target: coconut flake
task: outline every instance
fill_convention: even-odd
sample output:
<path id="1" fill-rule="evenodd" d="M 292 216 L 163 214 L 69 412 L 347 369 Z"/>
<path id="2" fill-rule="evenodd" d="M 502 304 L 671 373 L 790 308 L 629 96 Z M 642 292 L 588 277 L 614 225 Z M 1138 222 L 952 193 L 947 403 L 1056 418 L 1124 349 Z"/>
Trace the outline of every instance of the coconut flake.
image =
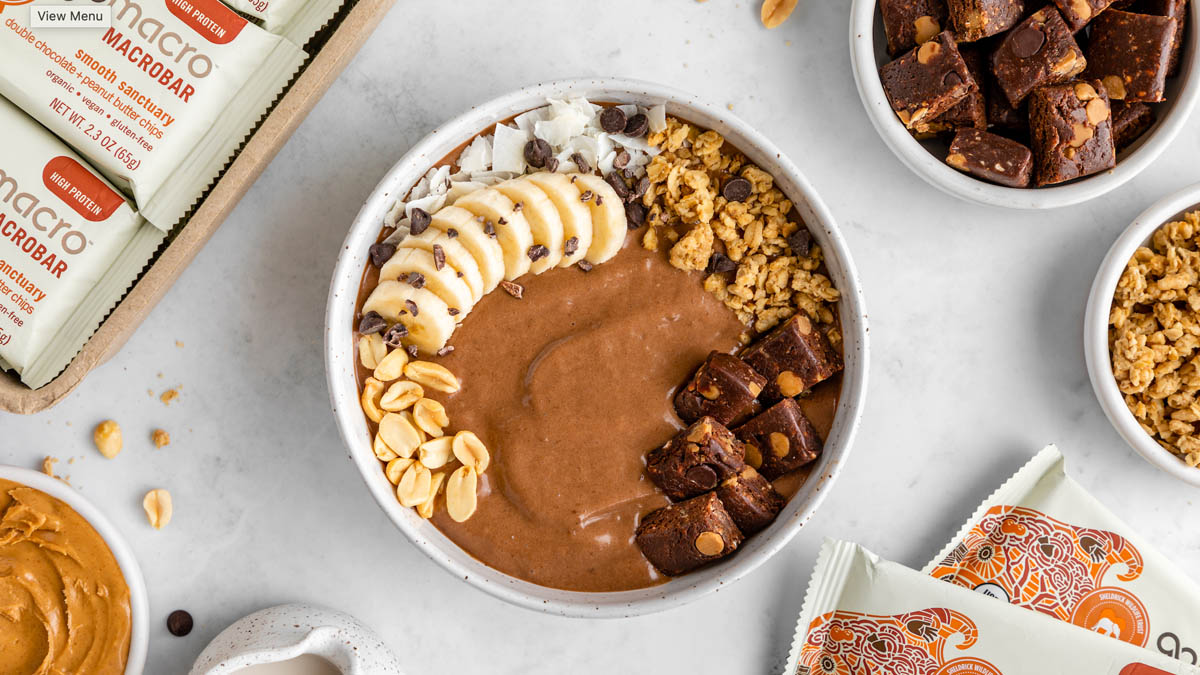
<path id="1" fill-rule="evenodd" d="M 412 216 L 413 210 L 419 208 L 431 214 L 440 209 L 446 203 L 446 195 L 444 194 L 432 195 L 416 200 L 410 200 L 406 205 L 406 215 L 410 220 Z"/>
<path id="2" fill-rule="evenodd" d="M 546 105 L 523 113 L 514 118 L 513 122 L 519 130 L 526 134 L 526 141 L 533 138 L 535 123 L 549 118 L 549 109 Z"/>
<path id="3" fill-rule="evenodd" d="M 524 147 L 529 139 L 523 131 L 503 125 L 496 125 L 493 146 L 493 156 L 492 169 L 496 171 L 507 171 L 515 173 L 523 173 L 527 167 L 524 158 Z"/>
<path id="4" fill-rule="evenodd" d="M 607 175 L 613 171 L 613 163 L 618 153 L 615 151 L 610 151 L 599 160 L 598 165 L 598 169 L 602 175 Z"/>
<path id="5" fill-rule="evenodd" d="M 492 162 L 492 149 L 491 144 L 487 137 L 479 136 L 460 154 L 457 163 L 460 173 L 470 173 L 490 170 Z"/>
<path id="6" fill-rule="evenodd" d="M 651 133 L 656 133 L 664 131 L 667 127 L 665 105 L 660 104 L 651 107 L 646 111 L 649 125 L 649 129 Z"/>

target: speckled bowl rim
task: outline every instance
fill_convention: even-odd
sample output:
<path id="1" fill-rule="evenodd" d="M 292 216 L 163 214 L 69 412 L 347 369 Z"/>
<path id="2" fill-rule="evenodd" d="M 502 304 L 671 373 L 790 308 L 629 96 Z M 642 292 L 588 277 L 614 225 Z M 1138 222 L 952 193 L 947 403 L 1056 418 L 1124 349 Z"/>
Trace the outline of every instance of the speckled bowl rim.
<path id="1" fill-rule="evenodd" d="M 851 11 L 850 30 L 850 50 L 852 69 L 860 96 L 868 117 L 881 137 L 898 158 L 911 170 L 934 187 L 961 199 L 987 205 L 1023 209 L 1046 209 L 1064 207 L 1091 200 L 1119 187 L 1143 171 L 1167 148 L 1186 125 L 1200 95 L 1200 2 L 1190 2 L 1190 20 L 1179 75 L 1168 83 L 1168 94 L 1175 97 L 1164 115 L 1162 109 L 1156 126 L 1123 153 L 1115 169 L 1061 186 L 1030 189 L 1009 188 L 977 180 L 947 165 L 912 136 L 892 111 L 880 81 L 876 49 L 882 38 L 882 30 L 876 18 L 877 0 L 854 0 Z"/>
<path id="2" fill-rule="evenodd" d="M 131 637 L 125 675 L 140 675 L 145 668 L 149 639 L 149 616 L 148 593 L 143 575 L 131 548 L 119 531 L 96 506 L 63 481 L 29 469 L 8 465 L 0 465 L 0 478 L 10 480 L 41 491 L 66 503 L 88 522 L 99 534 L 115 557 L 130 592 L 131 606 Z"/>
<path id="3" fill-rule="evenodd" d="M 1200 488 L 1200 468 L 1191 467 L 1157 443 L 1141 427 L 1125 403 L 1112 371 L 1108 343 L 1108 320 L 1116 286 L 1128 262 L 1139 247 L 1145 244 L 1157 229 L 1166 223 L 1200 207 L 1200 183 L 1179 190 L 1161 199 L 1138 216 L 1115 241 L 1101 263 L 1090 292 L 1086 307 L 1083 332 L 1085 359 L 1090 380 L 1101 407 L 1111 423 L 1128 445 L 1150 463 L 1183 482 Z"/>
<path id="4" fill-rule="evenodd" d="M 337 261 L 328 300 L 325 332 L 327 378 L 336 421 L 352 458 L 379 505 L 412 542 L 453 575 L 498 598 L 529 609 L 570 617 L 615 618 L 645 614 L 682 605 L 718 590 L 748 574 L 784 547 L 812 516 L 842 468 L 858 428 L 866 395 L 868 342 L 867 317 L 859 277 L 834 218 L 800 170 L 767 139 L 726 110 L 670 87 L 633 80 L 610 78 L 582 78 L 536 84 L 482 103 L 423 138 L 386 174 L 355 219 Z M 694 573 L 651 588 L 609 593 L 572 592 L 544 587 L 511 577 L 475 560 L 411 510 L 400 506 L 372 451 L 353 375 L 355 366 L 351 330 L 358 287 L 370 243 L 374 241 L 389 206 L 425 173 L 428 167 L 464 140 L 498 120 L 542 104 L 547 97 L 584 96 L 594 99 L 667 104 L 668 111 L 720 132 L 775 178 L 777 184 L 791 198 L 826 255 L 830 275 L 842 294 L 840 309 L 846 354 L 842 393 L 832 431 L 810 477 L 769 529 L 749 539 L 737 555 Z"/>

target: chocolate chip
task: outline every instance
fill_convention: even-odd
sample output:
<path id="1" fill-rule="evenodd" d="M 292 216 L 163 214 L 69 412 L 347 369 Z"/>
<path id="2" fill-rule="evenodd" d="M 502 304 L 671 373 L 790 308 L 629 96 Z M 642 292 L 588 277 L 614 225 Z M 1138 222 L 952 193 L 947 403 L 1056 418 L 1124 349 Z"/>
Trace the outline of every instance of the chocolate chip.
<path id="1" fill-rule="evenodd" d="M 625 130 L 627 123 L 626 115 L 621 109 L 614 107 L 608 107 L 600 114 L 600 124 L 602 129 L 611 134 L 621 133 Z"/>
<path id="2" fill-rule="evenodd" d="M 812 237 L 810 232 L 805 227 L 800 227 L 794 232 L 786 237 L 789 247 L 795 255 L 802 257 L 808 257 L 811 247 Z"/>
<path id="3" fill-rule="evenodd" d="M 499 284 L 503 290 L 513 297 L 519 299 L 523 297 L 524 288 L 520 285 L 510 281 L 504 280 L 499 282 Z"/>
<path id="4" fill-rule="evenodd" d="M 644 206 L 639 203 L 634 202 L 625 205 L 625 211 L 627 219 L 627 227 L 631 230 L 635 230 L 639 228 L 644 224 L 646 215 L 646 210 Z"/>
<path id="5" fill-rule="evenodd" d="M 521 212 L 523 208 L 523 202 L 516 202 L 513 207 L 514 212 Z"/>
<path id="6" fill-rule="evenodd" d="M 445 255 L 444 250 L 440 245 L 434 244 L 432 247 L 432 252 L 434 260 L 434 265 L 436 270 L 441 270 L 445 265 Z"/>
<path id="7" fill-rule="evenodd" d="M 168 615 L 166 622 L 168 631 L 173 635 L 179 637 L 187 636 L 192 631 L 194 624 L 193 618 L 190 613 L 184 610 L 175 610 Z"/>
<path id="8" fill-rule="evenodd" d="M 943 78 L 943 84 L 947 87 L 955 87 L 963 82 L 961 76 L 954 72 L 947 72 Z"/>
<path id="9" fill-rule="evenodd" d="M 457 308 L 453 307 L 449 307 L 447 311 L 450 316 L 456 316 L 460 314 L 460 310 Z"/>
<path id="10" fill-rule="evenodd" d="M 502 226 L 507 224 L 508 222 L 505 218 L 501 217 L 497 220 L 498 224 Z"/>
<path id="11" fill-rule="evenodd" d="M 618 169 L 624 169 L 629 164 L 631 157 L 627 151 L 623 150 L 614 157 L 613 166 Z"/>
<path id="12" fill-rule="evenodd" d="M 408 335 L 408 329 L 404 324 L 397 322 L 387 329 L 383 336 L 383 340 L 386 345 L 392 348 L 400 348 L 402 345 L 402 339 Z"/>
<path id="13" fill-rule="evenodd" d="M 622 169 L 622 174 L 624 177 L 632 179 L 635 176 L 636 172 L 632 166 Z"/>
<path id="14" fill-rule="evenodd" d="M 487 236 L 494 238 L 496 237 L 496 233 L 494 225 L 491 221 L 485 221 L 483 229 Z"/>
<path id="15" fill-rule="evenodd" d="M 644 114 L 637 114 L 628 120 L 623 131 L 623 134 L 634 137 L 640 137 L 646 135 L 648 131 L 648 117 Z"/>
<path id="16" fill-rule="evenodd" d="M 448 345 L 439 349 L 435 354 L 440 357 L 445 356 L 453 352 L 455 348 L 452 346 Z"/>
<path id="17" fill-rule="evenodd" d="M 545 166 L 546 170 L 550 172 L 554 172 L 558 170 L 559 164 L 559 160 L 555 157 L 549 157 L 546 161 Z"/>
<path id="18" fill-rule="evenodd" d="M 685 473 L 685 477 L 700 490 L 709 490 L 716 486 L 719 477 L 716 471 L 710 466 L 705 464 L 693 467 Z"/>
<path id="19" fill-rule="evenodd" d="M 603 196 L 601 195 L 596 195 L 595 200 L 596 206 L 601 206 L 603 203 Z"/>
<path id="20" fill-rule="evenodd" d="M 568 256 L 573 255 L 578 249 L 579 239 L 573 235 L 564 242 L 564 254 Z"/>
<path id="21" fill-rule="evenodd" d="M 583 157 L 581 153 L 576 152 L 571 155 L 570 159 L 577 167 L 579 172 L 584 173 L 591 173 L 591 167 L 587 160 Z"/>
<path id="22" fill-rule="evenodd" d="M 623 201 L 629 201 L 632 196 L 632 193 L 622 177 L 615 172 L 613 172 L 605 176 L 605 182 L 609 184 Z"/>
<path id="23" fill-rule="evenodd" d="M 1012 53 L 1019 58 L 1028 58 L 1037 54 L 1045 44 L 1046 36 L 1042 30 L 1032 26 L 1026 26 L 1010 36 Z"/>
<path id="24" fill-rule="evenodd" d="M 376 243 L 371 246 L 369 250 L 369 257 L 373 266 L 380 268 L 394 255 L 396 248 L 394 245 L 385 243 Z"/>
<path id="25" fill-rule="evenodd" d="M 423 288 L 425 284 L 425 279 L 422 273 L 416 272 L 412 272 L 408 274 L 407 282 L 413 287 L 417 289 Z"/>
<path id="26" fill-rule="evenodd" d="M 543 245 L 538 244 L 531 246 L 526 253 L 530 260 L 535 262 L 549 255 L 549 251 L 547 247 Z"/>
<path id="27" fill-rule="evenodd" d="M 418 358 L 419 354 L 419 350 L 417 346 L 411 344 L 405 347 L 405 351 L 414 359 Z"/>
<path id="28" fill-rule="evenodd" d="M 414 301 L 410 299 L 405 299 L 405 305 L 408 312 L 414 317 L 419 316 L 419 307 Z"/>
<path id="29" fill-rule="evenodd" d="M 582 271 L 586 273 L 591 271 L 594 267 L 594 265 L 586 260 L 580 260 L 577 264 Z"/>
<path id="30" fill-rule="evenodd" d="M 545 168 L 548 159 L 552 156 L 552 148 L 544 139 L 535 139 L 528 142 L 524 148 L 524 158 L 529 165 L 538 168 Z"/>
<path id="31" fill-rule="evenodd" d="M 634 187 L 633 192 L 634 198 L 639 199 L 648 191 L 650 184 L 648 177 L 644 176 L 638 180 Z"/>
<path id="32" fill-rule="evenodd" d="M 738 268 L 738 263 L 734 261 L 724 254 L 719 252 L 714 252 L 710 258 L 706 270 L 707 273 L 724 273 L 733 271 Z"/>
<path id="33" fill-rule="evenodd" d="M 591 200 L 593 196 L 593 192 L 589 190 L 585 190 L 580 197 L 581 202 L 587 202 Z"/>
<path id="34" fill-rule="evenodd" d="M 420 235 L 427 229 L 431 221 L 431 217 L 429 213 L 419 208 L 414 208 L 410 218 L 410 235 Z"/>
<path id="35" fill-rule="evenodd" d="M 752 192 L 752 185 L 747 179 L 740 177 L 735 177 L 726 181 L 722 189 L 722 194 L 728 201 L 737 202 L 742 202 L 749 198 Z"/>
<path id="36" fill-rule="evenodd" d="M 377 333 L 386 328 L 387 324 L 381 315 L 373 310 L 363 315 L 358 326 L 358 332 L 363 335 Z"/>
<path id="37" fill-rule="evenodd" d="M 456 228 L 448 228 L 446 231 L 447 237 L 452 238 L 458 238 L 459 234 Z"/>

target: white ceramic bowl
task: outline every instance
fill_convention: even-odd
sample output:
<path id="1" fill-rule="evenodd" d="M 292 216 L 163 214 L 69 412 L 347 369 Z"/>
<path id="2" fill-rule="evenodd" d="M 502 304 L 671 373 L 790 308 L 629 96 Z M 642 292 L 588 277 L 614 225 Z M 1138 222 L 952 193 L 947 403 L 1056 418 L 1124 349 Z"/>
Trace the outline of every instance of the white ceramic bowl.
<path id="1" fill-rule="evenodd" d="M 903 163 L 930 184 L 953 196 L 983 204 L 1026 209 L 1044 209 L 1062 207 L 1087 201 L 1115 189 L 1141 172 L 1167 148 L 1186 124 L 1200 94 L 1200 2 L 1189 2 L 1190 17 L 1179 75 L 1169 80 L 1166 91 L 1167 101 L 1156 108 L 1158 122 L 1132 145 L 1121 152 L 1115 169 L 1055 187 L 1021 189 L 1004 187 L 975 179 L 945 164 L 947 144 L 940 140 L 922 141 L 915 140 L 892 110 L 882 87 L 878 68 L 891 60 L 886 50 L 886 39 L 876 0 L 854 0 L 851 11 L 850 42 L 852 68 L 860 95 L 869 119 L 885 142 Z"/>
<path id="2" fill-rule="evenodd" d="M 787 544 L 814 512 L 837 475 L 851 446 L 863 406 L 867 374 L 866 314 L 858 277 L 834 219 L 798 168 L 767 139 L 721 107 L 701 102 L 689 94 L 659 85 L 620 79 L 576 79 L 529 86 L 475 107 L 431 133 L 410 150 L 382 180 L 356 218 L 345 241 L 334 272 L 326 316 L 326 370 L 334 412 L 343 437 L 372 494 L 388 515 L 413 543 L 457 577 L 493 595 L 520 606 L 566 616 L 615 617 L 642 614 L 677 606 L 702 596 L 749 573 Z M 647 105 L 665 103 L 669 112 L 719 132 L 775 178 L 776 183 L 793 202 L 825 253 L 832 280 L 842 293 L 840 308 L 845 344 L 845 368 L 842 394 L 834 425 L 810 478 L 769 529 L 749 539 L 737 554 L 715 565 L 655 587 L 626 592 L 586 593 L 550 589 L 514 578 L 481 564 L 408 508 L 400 506 L 373 453 L 356 386 L 352 327 L 358 288 L 370 244 L 376 240 L 385 215 L 397 196 L 404 195 L 432 164 L 494 122 L 545 104 L 547 97 L 584 96 L 594 100 L 621 101 Z"/>
<path id="3" fill-rule="evenodd" d="M 1200 487 L 1200 468 L 1190 467 L 1151 438 L 1140 426 L 1126 405 L 1112 372 L 1108 342 L 1108 319 L 1116 286 L 1128 262 L 1137 248 L 1145 244 L 1156 230 L 1165 223 L 1179 218 L 1183 213 L 1200 208 L 1200 183 L 1165 197 L 1138 216 L 1113 244 L 1100 266 L 1088 299 L 1084 324 L 1084 343 L 1086 364 L 1090 379 L 1101 406 L 1111 423 L 1130 446 L 1152 464 L 1182 481 Z"/>
<path id="4" fill-rule="evenodd" d="M 7 479 L 41 491 L 66 503 L 88 522 L 100 535 L 114 556 L 130 591 L 131 607 L 131 635 L 125 675 L 141 675 L 145 666 L 148 646 L 149 626 L 148 595 L 143 575 L 131 549 L 120 533 L 104 515 L 89 501 L 62 481 L 39 472 L 7 465 L 0 465 L 0 479 Z"/>

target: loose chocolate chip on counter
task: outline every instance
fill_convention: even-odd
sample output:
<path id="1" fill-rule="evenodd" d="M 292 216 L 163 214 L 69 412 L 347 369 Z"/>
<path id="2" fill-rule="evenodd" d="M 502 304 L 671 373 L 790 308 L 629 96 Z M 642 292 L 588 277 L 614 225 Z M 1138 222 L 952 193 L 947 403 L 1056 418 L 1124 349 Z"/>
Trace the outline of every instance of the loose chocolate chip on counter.
<path id="1" fill-rule="evenodd" d="M 1033 56 L 1041 50 L 1046 41 L 1046 34 L 1037 27 L 1028 25 L 1019 29 L 1009 38 L 1012 52 L 1016 56 L 1020 58 L 1028 58 Z"/>
<path id="2" fill-rule="evenodd" d="M 545 166 L 546 170 L 550 172 L 556 172 L 559 166 L 559 160 L 555 157 L 549 157 L 546 161 Z"/>
<path id="3" fill-rule="evenodd" d="M 577 152 L 572 154 L 570 158 L 572 162 L 576 164 L 578 171 L 582 173 L 591 173 L 591 167 L 587 160 L 581 154 Z"/>
<path id="4" fill-rule="evenodd" d="M 634 187 L 633 194 L 635 199 L 639 199 L 648 191 L 650 184 L 649 177 L 644 176 L 638 180 Z"/>
<path id="5" fill-rule="evenodd" d="M 623 133 L 626 135 L 634 137 L 641 137 L 646 135 L 648 131 L 648 117 L 644 114 L 637 114 L 630 118 L 626 124 Z"/>
<path id="6" fill-rule="evenodd" d="M 631 230 L 635 230 L 639 228 L 644 224 L 646 215 L 646 208 L 639 203 L 633 202 L 625 205 L 625 209 L 627 220 L 627 227 Z"/>
<path id="7" fill-rule="evenodd" d="M 594 267 L 594 265 L 586 260 L 580 260 L 577 264 L 582 271 L 586 273 L 591 271 Z"/>
<path id="8" fill-rule="evenodd" d="M 577 237 L 573 236 L 564 241 L 564 254 L 568 256 L 573 255 L 578 249 L 579 241 Z"/>
<path id="9" fill-rule="evenodd" d="M 535 262 L 549 255 L 549 251 L 547 247 L 543 245 L 538 244 L 531 246 L 526 253 L 530 260 Z"/>
<path id="10" fill-rule="evenodd" d="M 623 150 L 614 158 L 613 165 L 616 169 L 623 169 L 627 167 L 631 159 L 630 155 L 627 151 Z"/>
<path id="11" fill-rule="evenodd" d="M 415 359 L 419 357 L 419 348 L 415 345 L 409 345 L 405 347 L 405 351 L 409 354 L 411 358 Z"/>
<path id="12" fill-rule="evenodd" d="M 371 263 L 374 267 L 381 268 L 393 256 L 396 250 L 395 246 L 391 244 L 381 243 L 376 243 L 371 246 L 369 250 L 369 255 Z"/>
<path id="13" fill-rule="evenodd" d="M 523 297 L 524 288 L 518 284 L 507 280 L 503 280 L 499 282 L 499 284 L 503 290 L 515 298 L 520 299 Z"/>
<path id="14" fill-rule="evenodd" d="M 735 271 L 738 267 L 738 263 L 734 261 L 724 254 L 719 252 L 714 252 L 710 258 L 705 272 L 710 274 L 717 273 L 725 273 Z"/>
<path id="15" fill-rule="evenodd" d="M 611 186 L 619 197 L 624 201 L 628 202 L 632 197 L 632 193 L 622 177 L 616 172 L 610 172 L 605 178 L 605 182 Z"/>
<path id="16" fill-rule="evenodd" d="M 186 610 L 175 610 L 168 615 L 166 622 L 168 631 L 173 635 L 179 637 L 187 636 L 192 630 L 194 625 L 193 617 Z"/>
<path id="17" fill-rule="evenodd" d="M 434 244 L 432 247 L 432 252 L 434 260 L 435 269 L 440 271 L 445 265 L 445 254 L 444 250 L 440 245 Z"/>
<path id="18" fill-rule="evenodd" d="M 538 168 L 545 168 L 548 159 L 552 156 L 552 148 L 544 139 L 535 139 L 528 142 L 524 148 L 524 158 L 529 165 Z"/>
<path id="19" fill-rule="evenodd" d="M 447 345 L 443 347 L 436 352 L 437 356 L 442 357 L 440 356 L 445 356 L 454 351 L 455 347 Z"/>
<path id="20" fill-rule="evenodd" d="M 410 234 L 415 236 L 423 233 L 428 227 L 431 221 L 431 217 L 429 213 L 419 208 L 414 208 L 411 215 L 410 222 Z"/>
<path id="21" fill-rule="evenodd" d="M 358 332 L 363 335 L 381 332 L 386 327 L 387 323 L 380 314 L 374 311 L 370 311 L 363 315 L 358 326 Z"/>
<path id="22" fill-rule="evenodd" d="M 456 228 L 448 228 L 446 231 L 447 237 L 452 238 L 458 238 L 459 234 Z"/>
<path id="23" fill-rule="evenodd" d="M 425 281 L 423 274 L 416 272 L 412 272 L 408 274 L 407 282 L 413 287 L 419 289 L 424 287 Z"/>
<path id="24" fill-rule="evenodd" d="M 392 348 L 400 348 L 402 345 L 402 339 L 408 335 L 408 330 L 406 326 L 398 322 L 390 327 L 383 335 L 383 340 L 386 345 Z"/>
<path id="25" fill-rule="evenodd" d="M 792 252 L 797 256 L 806 257 L 810 254 L 812 237 L 810 232 L 805 227 L 800 227 L 794 232 L 785 238 Z"/>
<path id="26" fill-rule="evenodd" d="M 742 202 L 749 198 L 752 192 L 752 187 L 750 183 L 747 179 L 740 177 L 736 177 L 726 181 L 722 189 L 722 195 L 729 201 Z"/>
<path id="27" fill-rule="evenodd" d="M 580 200 L 585 203 L 591 200 L 593 196 L 593 192 L 589 190 L 585 190 L 580 196 Z"/>
<path id="28" fill-rule="evenodd" d="M 419 307 L 414 301 L 410 299 L 405 299 L 405 305 L 408 312 L 414 317 L 419 316 Z"/>
<path id="29" fill-rule="evenodd" d="M 600 114 L 600 124 L 603 130 L 611 134 L 621 133 L 625 131 L 627 123 L 627 119 L 625 114 L 621 109 L 614 107 L 608 107 Z"/>

